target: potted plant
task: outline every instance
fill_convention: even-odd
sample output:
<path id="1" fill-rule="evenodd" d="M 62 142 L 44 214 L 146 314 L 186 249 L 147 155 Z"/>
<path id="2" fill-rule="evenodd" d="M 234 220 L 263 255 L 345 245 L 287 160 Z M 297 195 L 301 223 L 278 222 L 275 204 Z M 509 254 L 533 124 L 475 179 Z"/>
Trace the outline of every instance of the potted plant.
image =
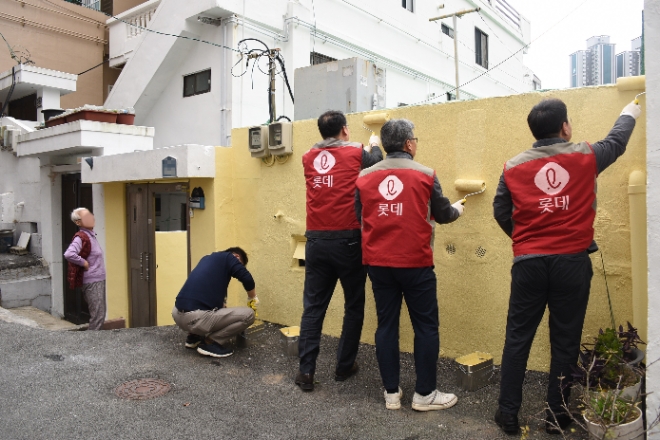
<path id="1" fill-rule="evenodd" d="M 618 398 L 635 402 L 640 399 L 641 391 L 641 380 L 644 375 L 644 369 L 641 364 L 644 354 L 636 346 L 643 342 L 639 337 L 635 328 L 628 322 L 628 329 L 624 331 L 623 325 L 617 330 L 609 328 L 604 330 L 600 330 L 593 343 L 583 345 L 578 364 L 574 369 L 572 376 L 572 382 L 582 386 L 585 390 L 600 391 L 617 391 Z"/>
<path id="2" fill-rule="evenodd" d="M 583 415 L 588 432 L 594 437 L 598 439 L 643 440 L 645 435 L 642 413 L 635 403 L 620 397 L 620 391 L 608 392 L 602 391 L 583 394 L 586 408 Z"/>

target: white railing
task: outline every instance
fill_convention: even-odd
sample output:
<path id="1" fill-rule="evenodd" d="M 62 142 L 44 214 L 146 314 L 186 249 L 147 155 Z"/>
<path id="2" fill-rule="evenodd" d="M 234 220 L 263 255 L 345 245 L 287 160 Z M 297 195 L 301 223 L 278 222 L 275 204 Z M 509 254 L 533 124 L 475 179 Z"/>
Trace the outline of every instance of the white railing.
<path id="1" fill-rule="evenodd" d="M 497 11 L 508 21 L 516 28 L 519 29 L 521 28 L 521 21 L 520 14 L 510 5 L 504 0 L 492 0 L 492 3 L 496 11 Z"/>
<path id="2" fill-rule="evenodd" d="M 143 35 L 149 27 L 160 4 L 161 0 L 149 0 L 106 21 L 109 29 L 110 43 L 110 67 L 120 67 L 127 62 L 133 52 L 141 40 L 139 36 Z"/>
<path id="3" fill-rule="evenodd" d="M 82 6 L 99 11 L 100 11 L 100 0 L 82 0 Z"/>

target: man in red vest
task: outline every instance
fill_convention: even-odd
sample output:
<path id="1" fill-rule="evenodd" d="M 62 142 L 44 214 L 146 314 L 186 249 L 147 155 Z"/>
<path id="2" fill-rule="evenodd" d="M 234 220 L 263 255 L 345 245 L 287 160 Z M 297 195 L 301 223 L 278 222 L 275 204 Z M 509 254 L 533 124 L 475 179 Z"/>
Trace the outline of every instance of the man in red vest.
<path id="1" fill-rule="evenodd" d="M 368 146 L 349 142 L 350 132 L 344 115 L 338 111 L 328 111 L 318 118 L 318 128 L 323 139 L 302 156 L 306 183 L 306 220 L 305 281 L 303 298 L 304 308 L 299 339 L 300 368 L 294 382 L 304 391 L 312 391 L 314 387 L 314 376 L 324 318 L 338 279 L 344 291 L 344 321 L 338 348 L 335 381 L 345 381 L 359 370 L 356 360 L 363 323 L 364 313 L 366 272 L 362 262 L 360 225 L 356 217 L 354 206 L 355 182 L 361 169 L 373 165 L 382 160 L 377 136 L 372 136 Z"/>
<path id="2" fill-rule="evenodd" d="M 434 223 L 451 223 L 463 213 L 463 206 L 460 201 L 452 205 L 444 195 L 434 170 L 413 161 L 417 148 L 417 140 L 413 132 L 414 124 L 404 118 L 386 122 L 381 130 L 382 146 L 388 154 L 385 160 L 361 172 L 357 182 L 356 211 L 362 222 L 362 241 L 363 259 L 372 283 L 378 318 L 378 326 L 375 337 L 377 358 L 385 392 L 386 409 L 399 410 L 402 391 L 399 385 L 400 372 L 399 355 L 399 320 L 403 298 L 405 299 L 415 334 L 414 345 L 415 369 L 417 376 L 412 408 L 418 411 L 440 410 L 452 407 L 457 401 L 456 395 L 439 392 L 436 388 L 436 374 L 439 349 L 437 286 L 432 249 L 433 241 Z"/>
<path id="3" fill-rule="evenodd" d="M 547 304 L 549 311 L 551 359 L 547 400 L 549 410 L 546 416 L 546 432 L 557 435 L 571 423 L 571 416 L 565 412 L 564 402 L 568 402 L 570 387 L 562 386 L 561 377 L 570 377 L 571 367 L 577 360 L 593 271 L 589 254 L 596 251 L 593 224 L 596 213 L 596 177 L 623 154 L 641 111 L 640 105 L 633 103 L 626 106 L 606 138 L 592 145 L 586 142 L 571 143 L 572 127 L 567 115 L 566 105 L 558 99 L 545 99 L 532 108 L 527 119 L 531 132 L 537 140 L 530 149 L 506 162 L 494 201 L 494 217 L 505 233 L 512 238 L 514 258 L 511 274 L 511 292 L 502 362 L 499 407 L 495 415 L 495 422 L 508 434 L 519 433 L 518 413 L 522 400 L 522 386 L 531 345 Z"/>

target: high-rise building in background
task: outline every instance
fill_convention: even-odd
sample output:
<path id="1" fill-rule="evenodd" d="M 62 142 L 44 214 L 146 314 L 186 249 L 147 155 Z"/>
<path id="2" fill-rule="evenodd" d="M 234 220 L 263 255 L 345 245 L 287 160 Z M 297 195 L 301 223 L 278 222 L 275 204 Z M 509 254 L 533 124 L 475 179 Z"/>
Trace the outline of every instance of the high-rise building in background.
<path id="1" fill-rule="evenodd" d="M 570 87 L 577 87 L 608 84 L 614 83 L 616 79 L 615 44 L 610 43 L 610 36 L 595 36 L 587 39 L 587 49 L 578 51 L 570 55 L 571 80 Z"/>
<path id="2" fill-rule="evenodd" d="M 616 78 L 630 76 L 637 76 L 641 74 L 641 50 L 642 38 L 640 37 L 633 39 L 631 43 L 631 50 L 622 52 L 616 55 Z"/>

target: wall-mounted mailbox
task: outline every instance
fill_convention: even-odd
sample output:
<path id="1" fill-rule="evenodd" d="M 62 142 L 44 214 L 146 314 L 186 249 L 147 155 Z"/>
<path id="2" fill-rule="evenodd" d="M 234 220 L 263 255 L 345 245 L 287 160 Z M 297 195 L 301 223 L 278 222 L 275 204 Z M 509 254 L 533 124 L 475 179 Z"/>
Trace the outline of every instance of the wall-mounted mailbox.
<path id="1" fill-rule="evenodd" d="M 205 209 L 205 201 L 204 192 L 201 187 L 196 187 L 192 191 L 190 199 L 190 208 L 195 209 Z"/>

